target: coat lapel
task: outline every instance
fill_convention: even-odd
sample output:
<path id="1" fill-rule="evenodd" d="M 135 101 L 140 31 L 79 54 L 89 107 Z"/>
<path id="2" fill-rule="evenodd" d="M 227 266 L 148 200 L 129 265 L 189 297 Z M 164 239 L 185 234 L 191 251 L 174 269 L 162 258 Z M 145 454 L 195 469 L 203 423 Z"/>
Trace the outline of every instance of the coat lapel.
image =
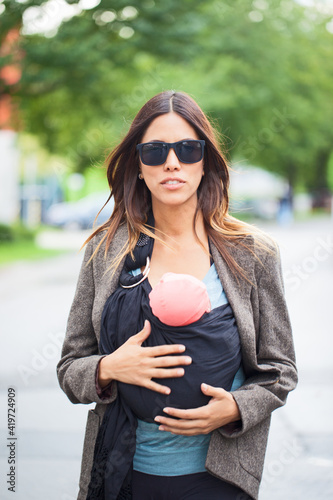
<path id="1" fill-rule="evenodd" d="M 254 266 L 254 259 L 250 252 L 245 252 L 240 248 L 234 247 L 232 251 L 232 255 L 240 266 L 246 271 L 251 283 L 240 277 L 237 279 L 213 243 L 211 243 L 211 250 L 216 269 L 223 287 L 235 317 L 241 342 L 243 362 L 245 366 L 252 365 L 253 367 L 253 362 L 256 358 L 256 334 L 254 322 L 254 316 L 256 312 L 252 308 L 251 295 L 254 287 L 252 283 L 255 283 Z"/>
<path id="2" fill-rule="evenodd" d="M 100 324 L 102 313 L 105 303 L 108 298 L 116 289 L 118 285 L 118 281 L 125 258 L 125 256 L 117 269 L 113 272 L 109 270 L 111 267 L 114 260 L 122 251 L 128 240 L 128 233 L 127 226 L 124 224 L 118 228 L 112 241 L 106 259 L 104 254 L 105 248 L 105 243 L 103 243 L 96 256 L 95 271 L 94 279 L 97 286 L 95 284 L 95 298 L 92 316 L 92 320 L 98 343 L 100 338 Z"/>

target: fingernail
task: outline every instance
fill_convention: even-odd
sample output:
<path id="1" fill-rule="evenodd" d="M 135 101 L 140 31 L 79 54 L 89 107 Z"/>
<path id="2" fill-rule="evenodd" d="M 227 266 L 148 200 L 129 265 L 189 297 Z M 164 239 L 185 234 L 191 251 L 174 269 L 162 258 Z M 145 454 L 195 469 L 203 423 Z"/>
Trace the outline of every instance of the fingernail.
<path id="1" fill-rule="evenodd" d="M 202 385 L 202 389 L 205 390 L 207 390 L 208 386 L 204 383 Z"/>
<path id="2" fill-rule="evenodd" d="M 162 431 L 164 431 L 165 430 L 163 426 L 159 426 L 159 430 Z"/>
<path id="3" fill-rule="evenodd" d="M 185 372 L 184 369 L 178 369 L 177 372 L 178 375 L 184 375 Z"/>
<path id="4" fill-rule="evenodd" d="M 155 419 L 153 419 L 157 422 L 160 422 L 160 418 L 159 417 L 155 417 Z"/>
<path id="5" fill-rule="evenodd" d="M 186 347 L 184 345 L 180 345 L 179 347 L 179 351 L 181 352 L 185 351 Z"/>
<path id="6" fill-rule="evenodd" d="M 164 408 L 163 411 L 164 412 L 168 414 L 169 412 L 169 408 Z"/>

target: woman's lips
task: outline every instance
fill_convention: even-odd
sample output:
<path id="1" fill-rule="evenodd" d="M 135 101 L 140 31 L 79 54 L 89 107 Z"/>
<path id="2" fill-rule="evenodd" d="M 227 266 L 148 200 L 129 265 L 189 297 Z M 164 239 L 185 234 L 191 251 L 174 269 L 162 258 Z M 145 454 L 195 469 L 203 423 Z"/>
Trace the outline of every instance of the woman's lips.
<path id="1" fill-rule="evenodd" d="M 165 180 L 161 182 L 162 186 L 166 189 L 171 190 L 176 190 L 181 188 L 185 183 L 186 182 L 181 179 L 165 179 Z"/>

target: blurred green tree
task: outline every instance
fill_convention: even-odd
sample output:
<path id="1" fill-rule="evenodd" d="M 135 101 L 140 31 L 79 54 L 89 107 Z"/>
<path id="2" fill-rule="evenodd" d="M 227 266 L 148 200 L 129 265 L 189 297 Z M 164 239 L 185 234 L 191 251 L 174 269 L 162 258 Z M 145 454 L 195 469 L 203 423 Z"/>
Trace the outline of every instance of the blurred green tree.
<path id="1" fill-rule="evenodd" d="M 50 17 L 59 16 L 59 24 L 62 14 L 53 10 L 50 2 L 32 1 L 21 3 L 14 0 L 4 0 L 1 20 L 3 37 L 11 29 L 20 28 L 23 33 L 20 44 L 22 75 L 19 85 L 14 88 L 3 88 L 3 92 L 9 92 L 19 100 L 25 129 L 41 138 L 42 143 L 52 152 L 66 156 L 77 170 L 82 170 L 91 164 L 92 159 L 103 156 L 105 147 L 119 136 L 119 129 L 124 128 L 124 116 L 129 117 L 149 94 L 158 92 L 163 84 L 156 71 L 159 60 L 183 60 L 178 47 L 191 43 L 201 24 L 196 27 L 192 19 L 192 8 L 197 9 L 198 1 L 189 0 L 180 3 L 174 0 L 162 4 L 156 9 L 153 1 L 140 2 L 134 0 L 130 5 L 122 0 L 103 0 L 90 9 L 78 7 L 88 2 L 76 4 L 77 14 L 64 21 L 57 30 L 45 31 Z M 5 66 L 10 61 L 8 57 L 1 59 L 0 65 Z M 175 23 L 176 18 L 184 20 L 185 24 Z M 44 33 L 33 34 L 34 31 L 42 31 L 44 25 Z"/>
<path id="2" fill-rule="evenodd" d="M 205 3 L 203 7 L 207 23 L 204 52 L 207 56 L 202 71 L 205 75 L 203 92 L 207 94 L 206 104 L 212 115 L 223 122 L 226 127 L 225 134 L 231 139 L 230 152 L 233 158 L 240 161 L 244 159 L 285 176 L 293 186 L 300 182 L 309 189 L 327 186 L 328 159 L 333 147 L 333 131 L 329 124 L 333 113 L 333 35 L 326 29 L 331 16 L 326 13 L 302 7 L 292 0 L 259 0 L 251 2 L 236 0 L 232 2 L 213 2 L 214 10 Z"/>
<path id="3" fill-rule="evenodd" d="M 333 133 L 330 125 L 333 109 L 332 86 L 333 76 L 332 13 L 299 5 L 293 0 L 204 0 L 133 1 L 113 0 L 66 2 L 72 13 L 56 28 L 50 28 L 46 35 L 39 33 L 50 17 L 59 15 L 51 9 L 52 2 L 3 0 L 4 9 L 0 17 L 3 32 L 24 22 L 21 44 L 23 76 L 15 94 L 19 100 L 25 129 L 39 136 L 48 149 L 67 158 L 76 170 L 82 170 L 105 155 L 105 148 L 113 145 L 128 126 L 135 113 L 148 98 L 162 90 L 173 88 L 190 92 L 221 126 L 230 155 L 235 162 L 246 161 L 286 176 L 292 185 L 301 184 L 312 190 L 327 186 L 328 160 L 332 151 Z M 37 12 L 35 5 L 42 5 Z"/>

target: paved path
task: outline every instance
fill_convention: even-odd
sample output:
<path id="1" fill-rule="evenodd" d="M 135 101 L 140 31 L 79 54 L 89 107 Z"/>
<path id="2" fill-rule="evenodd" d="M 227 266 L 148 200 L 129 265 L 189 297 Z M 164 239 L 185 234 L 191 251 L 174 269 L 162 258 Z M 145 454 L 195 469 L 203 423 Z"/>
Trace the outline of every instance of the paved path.
<path id="1" fill-rule="evenodd" d="M 299 384 L 297 390 L 290 394 L 287 405 L 282 409 L 277 410 L 273 416 L 273 420 L 260 499 L 265 500 L 328 500 L 333 498 L 333 391 L 332 387 L 333 375 L 332 355 L 333 351 L 333 227 L 332 221 L 319 219 L 306 223 L 300 223 L 289 228 L 270 228 L 280 245 L 284 272 L 287 299 L 293 327 L 299 375 Z"/>
<path id="2" fill-rule="evenodd" d="M 76 496 L 84 429 L 88 406 L 71 404 L 60 390 L 55 375 L 55 367 L 60 355 L 60 350 L 82 256 L 74 252 L 38 263 L 18 263 L 0 269 L 0 307 L 1 327 L 0 376 L 0 498 L 23 500 L 74 500 Z M 333 227 L 329 219 L 319 219 L 285 228 L 266 225 L 265 229 L 273 235 L 280 244 L 286 285 L 286 293 L 293 325 L 300 377 L 298 389 L 289 396 L 288 405 L 274 412 L 266 460 L 260 500 L 331 500 L 333 496 L 333 366 L 332 362 L 333 288 Z M 6 475 L 9 471 L 6 423 L 6 389 L 14 385 L 17 393 L 17 478 L 15 495 L 7 490 Z M 78 235 L 77 249 L 85 237 Z"/>

